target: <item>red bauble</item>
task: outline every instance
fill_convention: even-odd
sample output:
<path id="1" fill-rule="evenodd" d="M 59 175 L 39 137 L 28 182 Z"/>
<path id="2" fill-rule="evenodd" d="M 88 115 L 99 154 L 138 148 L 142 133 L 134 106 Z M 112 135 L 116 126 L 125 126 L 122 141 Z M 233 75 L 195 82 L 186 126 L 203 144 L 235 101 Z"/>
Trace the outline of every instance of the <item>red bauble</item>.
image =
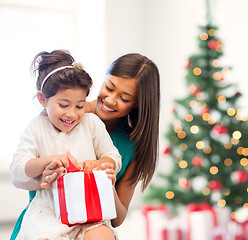
<path id="1" fill-rule="evenodd" d="M 178 181 L 179 186 L 183 189 L 189 189 L 191 185 L 189 180 L 185 178 L 180 178 Z"/>
<path id="2" fill-rule="evenodd" d="M 200 89 L 199 87 L 195 85 L 191 85 L 189 88 L 189 91 L 191 95 L 195 95 L 201 91 L 201 87 Z"/>
<path id="3" fill-rule="evenodd" d="M 211 190 L 221 190 L 223 186 L 223 185 L 220 181 L 216 180 L 213 180 L 208 183 L 210 184 L 208 184 Z"/>
<path id="4" fill-rule="evenodd" d="M 170 147 L 166 147 L 163 152 L 163 154 L 170 154 L 171 152 L 171 148 Z"/>
<path id="5" fill-rule="evenodd" d="M 194 165 L 196 167 L 201 167 L 203 162 L 203 159 L 201 157 L 197 156 L 193 158 L 192 161 L 192 165 Z"/>
<path id="6" fill-rule="evenodd" d="M 215 49 L 217 45 L 217 41 L 215 40 L 210 40 L 208 43 L 208 47 L 211 49 Z"/>
<path id="7" fill-rule="evenodd" d="M 192 63 L 189 59 L 186 64 L 186 68 L 190 67 L 192 64 Z"/>
<path id="8" fill-rule="evenodd" d="M 201 117 L 204 113 L 209 113 L 210 111 L 210 109 L 206 107 L 203 107 L 200 113 Z"/>
<path id="9" fill-rule="evenodd" d="M 246 171 L 242 170 L 237 170 L 239 171 L 235 171 L 232 175 L 232 178 L 235 183 L 244 183 L 248 181 L 248 173 Z"/>
<path id="10" fill-rule="evenodd" d="M 229 132 L 228 128 L 226 126 L 220 125 L 215 125 L 213 128 L 213 132 L 217 134 L 225 134 Z"/>

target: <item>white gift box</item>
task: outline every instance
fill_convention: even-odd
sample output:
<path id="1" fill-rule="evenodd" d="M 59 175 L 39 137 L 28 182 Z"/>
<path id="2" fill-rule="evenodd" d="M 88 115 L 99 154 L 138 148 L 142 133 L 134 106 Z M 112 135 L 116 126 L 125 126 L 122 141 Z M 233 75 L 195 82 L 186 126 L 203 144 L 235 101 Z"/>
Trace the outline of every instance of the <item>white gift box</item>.
<path id="1" fill-rule="evenodd" d="M 112 219 L 116 217 L 116 210 L 115 205 L 112 185 L 112 181 L 108 177 L 105 171 L 98 171 L 86 172 L 80 171 L 73 166 L 72 168 L 69 167 L 66 174 L 57 179 L 53 184 L 53 191 L 55 210 L 57 218 L 61 220 L 62 223 L 69 225 L 82 224 L 82 223 L 99 221 Z"/>

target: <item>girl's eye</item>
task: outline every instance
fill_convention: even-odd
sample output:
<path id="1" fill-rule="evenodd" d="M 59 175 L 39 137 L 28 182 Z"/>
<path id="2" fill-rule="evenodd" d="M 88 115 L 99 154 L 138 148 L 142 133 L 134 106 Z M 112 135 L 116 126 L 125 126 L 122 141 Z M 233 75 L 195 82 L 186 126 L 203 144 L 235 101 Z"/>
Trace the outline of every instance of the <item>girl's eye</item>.
<path id="1" fill-rule="evenodd" d="M 58 105 L 62 108 L 65 108 L 69 106 L 67 105 L 60 104 Z"/>

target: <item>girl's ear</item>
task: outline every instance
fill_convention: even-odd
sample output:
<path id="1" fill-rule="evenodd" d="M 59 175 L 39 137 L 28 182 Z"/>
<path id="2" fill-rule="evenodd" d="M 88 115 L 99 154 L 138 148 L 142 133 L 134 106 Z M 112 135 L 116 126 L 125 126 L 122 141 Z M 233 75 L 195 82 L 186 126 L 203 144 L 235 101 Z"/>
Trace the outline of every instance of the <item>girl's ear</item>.
<path id="1" fill-rule="evenodd" d="M 45 107 L 47 107 L 47 101 L 44 93 L 40 91 L 38 91 L 37 94 L 37 98 L 42 106 Z"/>

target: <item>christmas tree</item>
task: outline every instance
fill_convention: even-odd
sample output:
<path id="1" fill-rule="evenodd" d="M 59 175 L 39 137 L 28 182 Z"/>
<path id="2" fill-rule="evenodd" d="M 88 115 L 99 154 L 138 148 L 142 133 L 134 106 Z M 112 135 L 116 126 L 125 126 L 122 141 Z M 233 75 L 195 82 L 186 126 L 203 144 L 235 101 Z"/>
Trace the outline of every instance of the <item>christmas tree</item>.
<path id="1" fill-rule="evenodd" d="M 198 203 L 207 202 L 213 205 L 217 205 L 221 207 L 228 206 L 234 211 L 242 207 L 248 207 L 247 199 L 248 181 L 248 121 L 240 114 L 240 110 L 237 105 L 241 95 L 234 84 L 229 84 L 225 82 L 225 77 L 230 68 L 221 66 L 219 59 L 223 54 L 222 49 L 222 42 L 217 36 L 217 27 L 211 23 L 211 19 L 209 1 L 206 1 L 207 10 L 206 19 L 206 24 L 199 27 L 200 31 L 199 38 L 199 53 L 189 57 L 186 66 L 186 82 L 188 89 L 188 95 L 182 99 L 175 100 L 175 106 L 172 112 L 174 121 L 170 124 L 168 132 L 164 135 L 169 145 L 165 148 L 164 153 L 171 157 L 173 164 L 173 170 L 168 174 L 158 173 L 157 177 L 163 184 L 150 184 L 145 200 L 153 200 L 174 207 L 191 203 Z"/>

